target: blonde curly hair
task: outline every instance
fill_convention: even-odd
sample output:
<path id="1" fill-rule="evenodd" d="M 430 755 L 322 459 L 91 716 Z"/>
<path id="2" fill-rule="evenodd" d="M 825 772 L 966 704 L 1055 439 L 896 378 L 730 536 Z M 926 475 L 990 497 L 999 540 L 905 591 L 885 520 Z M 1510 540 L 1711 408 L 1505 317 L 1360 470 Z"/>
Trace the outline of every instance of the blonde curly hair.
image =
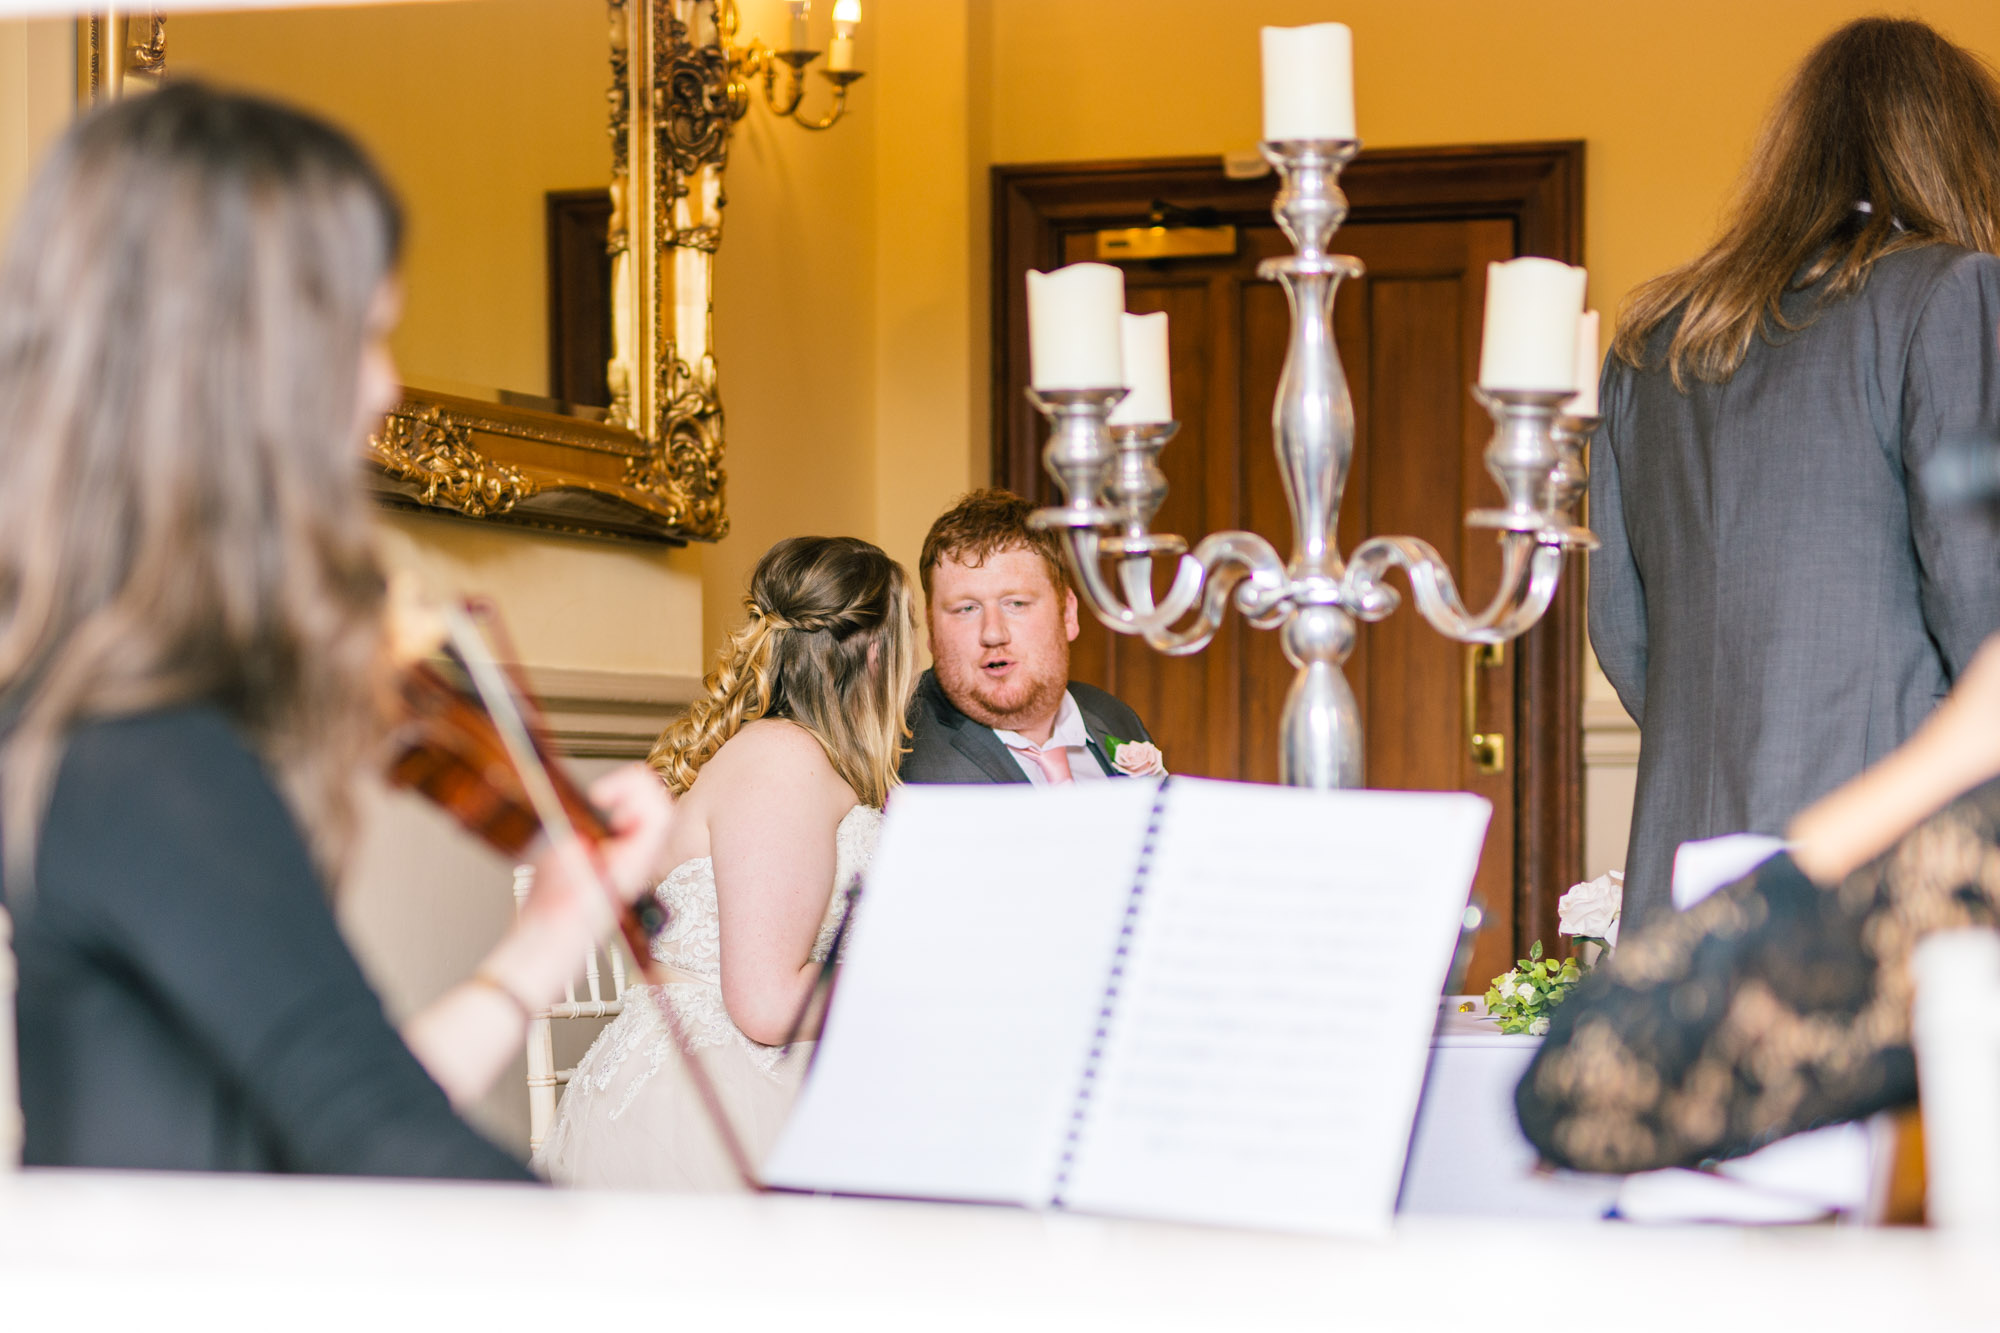
<path id="1" fill-rule="evenodd" d="M 856 538 L 800 537 L 779 542 L 762 557 L 752 576 L 745 623 L 734 631 L 705 682 L 704 694 L 662 732 L 647 759 L 673 793 L 686 793 L 705 763 L 748 722 L 764 717 L 786 718 L 815 735 L 837 773 L 866 805 L 881 806 L 894 785 L 908 735 L 907 711 L 917 678 L 915 603 L 905 571 L 876 546 Z"/>

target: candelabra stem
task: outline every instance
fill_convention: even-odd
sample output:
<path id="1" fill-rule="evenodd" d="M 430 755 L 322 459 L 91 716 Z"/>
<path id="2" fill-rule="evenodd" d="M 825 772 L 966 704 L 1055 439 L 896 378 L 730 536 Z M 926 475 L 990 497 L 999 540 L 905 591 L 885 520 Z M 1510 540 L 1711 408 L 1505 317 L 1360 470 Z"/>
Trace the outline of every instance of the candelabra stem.
<path id="1" fill-rule="evenodd" d="M 1290 306 L 1292 332 L 1273 407 L 1274 448 L 1294 527 L 1292 556 L 1286 571 L 1291 616 L 1283 622 L 1282 643 L 1288 660 L 1298 669 L 1281 718 L 1280 777 L 1285 784 L 1322 789 L 1361 786 L 1365 777 L 1358 705 L 1341 668 L 1355 644 L 1355 620 L 1337 605 L 1341 567 L 1336 531 L 1338 512 L 1352 460 L 1355 428 L 1351 397 L 1335 341 L 1332 311 L 1339 282 L 1364 271 L 1356 259 L 1326 253 L 1333 233 L 1345 218 L 1348 203 L 1338 184 L 1339 172 L 1358 150 L 1358 142 L 1270 144 L 1264 150 L 1283 178 L 1273 214 L 1296 252 L 1260 263 L 1259 275 L 1282 283 Z"/>
<path id="2" fill-rule="evenodd" d="M 1338 510 L 1352 461 L 1354 422 L 1351 398 L 1333 334 L 1332 307 L 1340 280 L 1362 274 L 1362 265 L 1352 257 L 1327 254 L 1326 246 L 1347 213 L 1347 201 L 1338 184 L 1339 171 L 1358 152 L 1358 142 L 1268 144 L 1264 152 L 1282 171 L 1282 186 L 1273 213 L 1297 252 L 1260 263 L 1259 276 L 1280 282 L 1286 292 L 1292 318 L 1292 331 L 1273 409 L 1274 448 L 1294 525 L 1294 548 L 1288 572 L 1303 603 L 1331 601 L 1340 570 L 1336 533 Z"/>
<path id="3" fill-rule="evenodd" d="M 1359 707 L 1341 668 L 1355 643 L 1354 619 L 1337 607 L 1318 605 L 1299 608 L 1282 629 L 1282 646 L 1289 661 L 1299 669 L 1287 696 L 1280 727 L 1280 781 L 1288 785 L 1324 789 L 1361 787 L 1365 779 Z"/>

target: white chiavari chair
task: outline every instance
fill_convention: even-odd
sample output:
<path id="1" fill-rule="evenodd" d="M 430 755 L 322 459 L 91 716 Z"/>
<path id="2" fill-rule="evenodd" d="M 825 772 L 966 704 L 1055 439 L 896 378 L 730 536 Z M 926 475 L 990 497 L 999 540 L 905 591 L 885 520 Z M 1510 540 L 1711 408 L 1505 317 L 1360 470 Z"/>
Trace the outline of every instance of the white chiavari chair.
<path id="1" fill-rule="evenodd" d="M 11 920 L 5 908 L 0 906 L 0 1172 L 13 1171 L 20 1166 L 24 1134 L 24 1119 L 18 1095 L 18 1070 L 15 1034 L 14 1005 L 17 975 L 11 941 Z"/>
<path id="2" fill-rule="evenodd" d="M 555 1059 L 554 1022 L 560 1020 L 605 1020 L 621 1014 L 628 980 L 625 954 L 616 942 L 608 942 L 600 949 L 589 950 L 584 959 L 581 973 L 585 995 L 580 999 L 575 979 L 566 986 L 564 1000 L 535 1012 L 530 1020 L 526 1044 L 527 1086 L 530 1116 L 529 1154 L 538 1153 L 555 1120 L 559 1091 L 575 1073 L 574 1067 L 558 1070 Z M 533 865 L 515 866 L 513 894 L 518 916 L 532 889 L 535 872 Z M 608 974 L 610 995 L 605 994 L 605 981 Z"/>

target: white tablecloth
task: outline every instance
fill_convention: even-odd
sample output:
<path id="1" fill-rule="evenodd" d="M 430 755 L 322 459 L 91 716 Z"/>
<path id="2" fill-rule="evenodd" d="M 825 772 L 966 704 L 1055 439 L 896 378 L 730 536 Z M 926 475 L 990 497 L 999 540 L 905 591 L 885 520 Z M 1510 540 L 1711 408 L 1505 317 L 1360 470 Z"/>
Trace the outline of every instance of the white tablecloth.
<path id="1" fill-rule="evenodd" d="M 1398 1208 L 1403 1215 L 1449 1214 L 1523 1218 L 1595 1219 L 1604 1215 L 1617 1197 L 1617 1179 L 1537 1173 L 1535 1151 L 1520 1132 L 1514 1109 L 1514 1090 L 1539 1044 L 1539 1038 L 1501 1035 L 1495 1022 L 1479 1014 L 1461 1014 L 1456 1007 L 1470 997 L 1449 997 L 1442 1007 Z"/>
<path id="2" fill-rule="evenodd" d="M 1450 1215 L 1518 1219 L 1594 1219 L 1611 1214 L 1647 1221 L 1801 1222 L 1830 1215 L 1865 1217 L 1879 1204 L 1894 1135 L 1887 1123 L 1836 1125 L 1789 1138 L 1709 1172 L 1666 1170 L 1625 1178 L 1539 1171 L 1534 1150 L 1520 1131 L 1514 1108 L 1514 1090 L 1540 1043 L 1539 1038 L 1503 1035 L 1482 1012 L 1460 1013 L 1461 1002 L 1484 1008 L 1474 997 L 1448 997 L 1441 1010 L 1399 1201 L 1402 1215 Z"/>
<path id="3" fill-rule="evenodd" d="M 1610 1330 L 1726 1328 L 1841 1330 L 1992 1328 L 1999 1317 L 1991 1239 L 1961 1246 L 1934 1234 L 1823 1227 L 1755 1231 L 1405 1218 L 1386 1241 L 1338 1241 L 1038 1214 L 1015 1209 L 810 1198 L 567 1193 L 524 1187 L 33 1171 L 0 1181 L 0 1318 L 8 1329 L 507 1329 L 585 1327 L 727 1330 L 1026 1330 L 1449 1329 L 1456 1333 L 1519 1321 L 1524 1289 L 1553 1293 L 1545 1319 Z"/>

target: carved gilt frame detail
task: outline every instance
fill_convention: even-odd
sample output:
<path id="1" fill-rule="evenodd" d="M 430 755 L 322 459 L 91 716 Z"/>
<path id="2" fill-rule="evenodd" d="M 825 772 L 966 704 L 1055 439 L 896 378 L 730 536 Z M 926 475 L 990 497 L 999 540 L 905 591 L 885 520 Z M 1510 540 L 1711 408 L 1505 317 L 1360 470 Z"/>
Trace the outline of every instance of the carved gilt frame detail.
<path id="1" fill-rule="evenodd" d="M 716 0 L 608 0 L 611 82 L 607 95 L 614 166 L 611 186 L 612 358 L 607 372 L 612 401 L 606 422 L 413 390 L 371 443 L 379 490 L 389 503 L 593 535 L 664 541 L 717 540 L 726 534 L 723 418 L 713 348 L 713 259 L 721 235 L 722 181 L 734 111 Z"/>

